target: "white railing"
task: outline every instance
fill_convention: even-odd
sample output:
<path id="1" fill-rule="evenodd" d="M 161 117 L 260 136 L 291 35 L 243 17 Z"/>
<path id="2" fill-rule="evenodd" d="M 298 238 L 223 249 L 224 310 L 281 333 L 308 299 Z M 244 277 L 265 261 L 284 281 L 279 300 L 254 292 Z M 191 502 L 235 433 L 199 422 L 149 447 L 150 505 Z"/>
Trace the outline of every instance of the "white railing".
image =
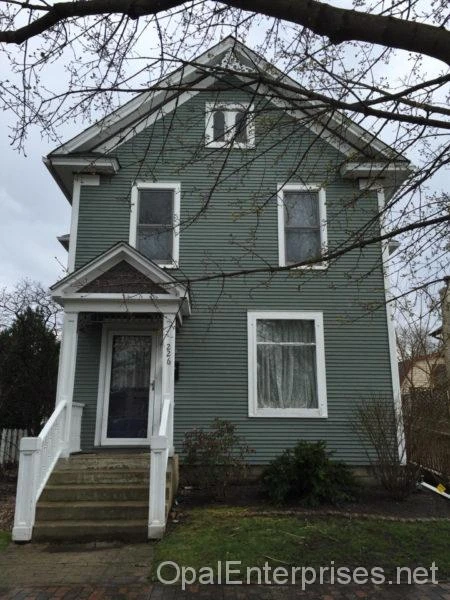
<path id="1" fill-rule="evenodd" d="M 64 399 L 57 406 L 38 437 L 25 437 L 21 440 L 14 526 L 12 536 L 14 541 L 30 541 L 35 520 L 36 504 L 60 456 L 68 456 L 72 448 L 79 448 L 79 443 L 82 405 L 74 404 L 74 412 L 77 416 L 71 426 L 71 405 Z"/>
<path id="2" fill-rule="evenodd" d="M 173 426 L 173 402 L 171 396 L 165 396 L 163 401 L 161 415 L 160 425 L 157 436 L 152 436 L 151 441 L 150 479 L 149 502 L 149 514 L 148 537 L 155 539 L 161 538 L 164 533 L 166 525 L 166 476 L 168 464 L 169 454 L 172 448 Z"/>
<path id="3" fill-rule="evenodd" d="M 27 430 L 23 429 L 0 429 L 0 466 L 7 464 L 16 464 L 19 459 L 19 450 L 20 440 L 27 435 Z"/>

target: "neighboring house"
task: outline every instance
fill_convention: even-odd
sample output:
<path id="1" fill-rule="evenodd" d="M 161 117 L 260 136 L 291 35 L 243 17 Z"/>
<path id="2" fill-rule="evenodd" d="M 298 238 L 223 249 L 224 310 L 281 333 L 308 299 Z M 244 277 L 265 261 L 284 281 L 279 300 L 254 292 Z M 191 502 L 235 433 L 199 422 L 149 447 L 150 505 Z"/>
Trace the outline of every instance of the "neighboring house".
<path id="1" fill-rule="evenodd" d="M 447 382 L 450 382 L 450 276 L 444 277 L 445 285 L 440 291 L 441 303 L 441 315 L 442 325 L 430 334 L 435 337 L 441 341 L 443 348 L 443 352 Z"/>
<path id="2" fill-rule="evenodd" d="M 414 390 L 426 390 L 437 388 L 441 388 L 445 379 L 445 361 L 442 352 L 434 352 L 434 353 L 406 360 L 399 363 L 399 368 L 401 391 L 402 394 L 408 393 Z"/>
<path id="3" fill-rule="evenodd" d="M 441 291 L 441 300 L 442 322 L 442 337 L 444 348 L 447 381 L 450 382 L 450 277 L 446 277 L 445 282 L 445 287 Z"/>
<path id="4" fill-rule="evenodd" d="M 167 510 L 165 501 L 166 469 L 174 474 L 184 432 L 209 425 L 216 416 L 233 421 L 254 451 L 252 462 L 262 466 L 299 440 L 324 440 L 337 457 L 354 466 L 367 464 L 365 452 L 350 424 L 355 404 L 377 393 L 400 401 L 394 332 L 385 301 L 387 291 L 383 262 L 390 250 L 379 243 L 347 253 L 337 261 L 273 273 L 264 271 L 268 265 L 284 267 L 322 255 L 362 231 L 409 173 L 408 161 L 340 114 L 319 112 L 312 103 L 291 101 L 288 86 L 299 86 L 231 36 L 161 82 L 156 89 L 140 95 L 47 156 L 44 162 L 72 206 L 71 235 L 60 240 L 69 247 L 68 275 L 52 287 L 52 294 L 64 308 L 65 314 L 56 409 L 40 438 L 23 442 L 14 539 L 46 538 L 138 534 L 156 538 L 164 532 Z M 92 454 L 75 456 L 53 468 L 58 458 L 77 450 Z M 142 449 L 129 464 L 124 449 Z M 251 271 L 238 277 L 220 278 L 220 273 Z M 376 219 L 370 231 L 378 236 L 381 225 Z M 150 483 L 145 479 L 151 454 Z"/>

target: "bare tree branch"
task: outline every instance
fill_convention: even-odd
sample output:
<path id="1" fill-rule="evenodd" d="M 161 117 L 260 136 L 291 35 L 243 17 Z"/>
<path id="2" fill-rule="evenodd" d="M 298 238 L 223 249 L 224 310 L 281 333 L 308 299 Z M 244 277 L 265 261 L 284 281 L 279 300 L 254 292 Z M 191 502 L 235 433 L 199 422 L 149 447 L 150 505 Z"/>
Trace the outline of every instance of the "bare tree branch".
<path id="1" fill-rule="evenodd" d="M 277 0 L 225 0 L 222 4 L 246 11 L 254 12 L 295 23 L 309 29 L 318 35 L 327 36 L 332 44 L 340 44 L 346 41 L 361 41 L 428 55 L 449 64 L 450 60 L 450 33 L 442 27 L 376 14 L 365 13 L 354 10 L 338 8 L 316 0 Z M 47 31 L 59 23 L 67 19 L 99 15 L 122 14 L 134 19 L 147 15 L 156 15 L 182 4 L 179 0 L 77 0 L 73 2 L 57 3 L 42 16 L 28 24 L 15 30 L 11 29 L 0 32 L 0 43 L 19 44 Z"/>
<path id="2" fill-rule="evenodd" d="M 337 259 L 353 250 L 362 249 L 368 246 L 392 239 L 400 234 L 415 230 L 434 226 L 438 224 L 450 222 L 450 215 L 447 215 L 424 221 L 412 223 L 385 234 L 359 240 L 337 250 L 324 253 L 321 257 L 283 266 L 268 266 L 218 273 L 191 278 L 187 283 L 182 278 L 180 282 L 189 284 L 217 279 L 231 278 L 262 273 L 270 273 L 291 271 L 299 267 L 305 267 L 324 262 L 329 262 Z"/>

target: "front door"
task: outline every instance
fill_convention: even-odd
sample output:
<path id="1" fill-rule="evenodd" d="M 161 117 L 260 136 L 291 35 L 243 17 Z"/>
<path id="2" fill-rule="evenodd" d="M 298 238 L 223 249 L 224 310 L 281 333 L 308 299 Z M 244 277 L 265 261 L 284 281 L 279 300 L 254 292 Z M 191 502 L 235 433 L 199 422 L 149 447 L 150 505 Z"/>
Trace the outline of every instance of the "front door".
<path id="1" fill-rule="evenodd" d="M 154 337 L 151 333 L 129 332 L 110 332 L 109 336 L 104 391 L 104 402 L 101 439 L 103 445 L 148 445 L 150 441 L 150 433 L 149 414 L 154 402 L 154 369 L 155 360 Z"/>

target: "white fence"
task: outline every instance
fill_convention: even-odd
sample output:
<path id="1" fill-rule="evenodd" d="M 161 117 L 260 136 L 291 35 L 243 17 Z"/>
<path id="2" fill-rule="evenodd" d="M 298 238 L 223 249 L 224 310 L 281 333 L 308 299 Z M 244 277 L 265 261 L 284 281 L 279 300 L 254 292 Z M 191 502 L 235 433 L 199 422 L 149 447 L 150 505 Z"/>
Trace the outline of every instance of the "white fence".
<path id="1" fill-rule="evenodd" d="M 4 428 L 0 430 L 0 466 L 11 464 L 17 464 L 19 460 L 20 446 L 20 440 L 27 435 L 27 430 L 23 429 L 8 429 Z"/>

